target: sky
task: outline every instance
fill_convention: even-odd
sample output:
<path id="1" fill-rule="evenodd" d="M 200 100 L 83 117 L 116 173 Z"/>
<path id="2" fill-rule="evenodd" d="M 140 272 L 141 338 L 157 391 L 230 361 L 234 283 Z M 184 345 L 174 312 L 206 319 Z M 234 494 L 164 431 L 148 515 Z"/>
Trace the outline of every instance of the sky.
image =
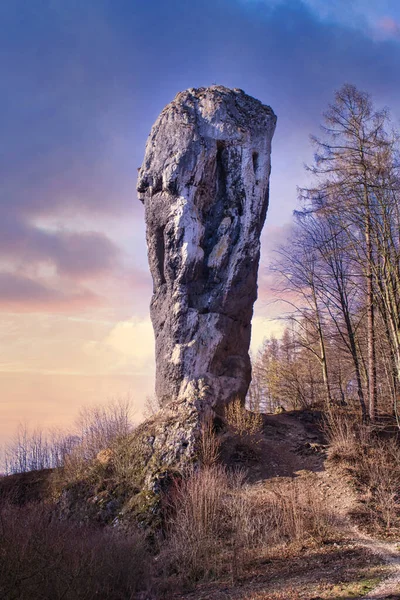
<path id="1" fill-rule="evenodd" d="M 137 420 L 141 418 L 146 396 L 152 394 L 154 385 L 154 348 L 148 309 L 152 286 L 147 264 L 143 208 L 135 192 L 137 172 L 151 127 L 163 107 L 182 89 L 218 84 L 241 89 L 270 105 L 279 118 L 273 143 L 270 206 L 263 235 L 258 298 L 253 321 L 252 349 L 256 351 L 264 336 L 281 331 L 271 276 L 267 270 L 275 246 L 285 238 L 296 203 L 297 186 L 307 183 L 303 165 L 313 159 L 308 135 L 318 133 L 321 116 L 337 89 L 347 81 L 370 93 L 377 105 L 390 107 L 396 125 L 400 116 L 400 3 L 394 0 L 92 0 L 16 0 L 0 3 L 0 115 L 2 126 L 0 148 L 0 443 L 4 442 L 19 424 L 68 427 L 82 406 L 130 395 Z"/>

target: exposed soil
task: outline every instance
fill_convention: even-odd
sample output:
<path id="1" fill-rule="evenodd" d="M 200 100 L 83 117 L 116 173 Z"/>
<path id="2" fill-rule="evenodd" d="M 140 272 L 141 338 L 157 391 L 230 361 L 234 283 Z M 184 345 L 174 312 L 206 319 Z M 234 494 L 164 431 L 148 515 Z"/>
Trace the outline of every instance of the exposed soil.
<path id="1" fill-rule="evenodd" d="M 315 472 L 324 471 L 324 457 L 325 441 L 321 426 L 321 417 L 319 412 L 304 411 L 300 412 L 295 411 L 276 415 L 264 415 L 263 434 L 257 439 L 249 440 L 227 436 L 222 445 L 222 462 L 232 467 L 242 467 L 248 471 L 249 482 L 265 481 L 275 477 L 294 477 L 301 470 Z"/>

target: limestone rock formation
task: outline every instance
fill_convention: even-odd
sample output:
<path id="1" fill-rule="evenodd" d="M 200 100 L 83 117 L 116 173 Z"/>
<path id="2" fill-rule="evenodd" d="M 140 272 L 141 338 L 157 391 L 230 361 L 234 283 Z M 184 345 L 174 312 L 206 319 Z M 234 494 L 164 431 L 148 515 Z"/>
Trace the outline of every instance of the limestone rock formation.
<path id="1" fill-rule="evenodd" d="M 153 127 L 147 143 L 144 161 L 139 173 L 138 188 L 139 198 L 145 205 L 149 262 L 154 284 L 151 311 L 156 343 L 156 393 L 162 404 L 185 397 L 200 380 L 207 391 L 209 405 L 218 408 L 236 396 L 244 398 L 251 378 L 251 369 L 248 351 L 250 342 L 253 305 L 257 296 L 257 275 L 260 252 L 260 237 L 268 206 L 271 142 L 277 121 L 272 109 L 238 89 L 231 90 L 221 86 L 191 89 L 178 94 L 162 112 Z"/>

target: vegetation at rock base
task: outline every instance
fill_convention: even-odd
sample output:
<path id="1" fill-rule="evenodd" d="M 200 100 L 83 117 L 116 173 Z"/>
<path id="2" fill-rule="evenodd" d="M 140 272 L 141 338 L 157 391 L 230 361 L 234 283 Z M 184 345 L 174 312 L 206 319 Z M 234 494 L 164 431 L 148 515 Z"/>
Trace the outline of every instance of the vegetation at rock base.
<path id="1" fill-rule="evenodd" d="M 124 480 L 111 482 L 110 472 L 99 470 L 94 478 L 89 462 L 86 478 L 79 481 L 84 490 L 79 494 L 76 480 L 63 493 L 76 493 L 75 502 L 70 501 L 66 513 L 52 489 L 57 471 L 34 471 L 3 478 L 1 485 L 0 578 L 3 596 L 9 598 L 36 598 L 40 592 L 44 598 L 96 598 L 101 585 L 107 598 L 151 598 L 216 597 L 227 587 L 236 598 L 328 598 L 351 597 L 369 589 L 387 573 L 381 558 L 362 546 L 345 523 L 349 516 L 365 531 L 383 536 L 397 532 L 400 524 L 400 503 L 390 495 L 392 504 L 388 505 L 388 485 L 395 487 L 397 472 L 392 466 L 400 463 L 394 455 L 397 440 L 391 433 L 354 421 L 354 416 L 344 410 L 324 423 L 321 411 L 287 411 L 281 414 L 262 416 L 262 430 L 245 436 L 248 446 L 252 434 L 258 450 L 255 456 L 238 451 L 244 439 L 229 423 L 217 434 L 211 428 L 206 434 L 219 450 L 217 458 L 198 468 L 190 467 L 171 478 L 169 488 L 162 496 L 162 520 L 157 533 L 133 519 L 107 526 L 110 498 L 127 503 L 126 510 L 149 501 L 131 488 L 127 494 Z"/>
<path id="2" fill-rule="evenodd" d="M 282 297 L 288 307 L 286 327 L 281 339 L 268 338 L 253 363 L 253 378 L 246 405 L 234 399 L 220 416 L 199 419 L 194 404 L 175 401 L 172 408 L 157 412 L 136 429 L 131 426 L 128 402 L 119 402 L 81 412 L 74 435 L 51 434 L 21 428 L 6 450 L 7 476 L 0 479 L 0 597 L 9 600 L 56 600 L 198 598 L 257 600 L 303 600 L 361 598 L 379 586 L 380 597 L 398 596 L 400 563 L 397 541 L 400 534 L 400 456 L 398 406 L 400 359 L 400 255 L 400 180 L 397 136 L 391 129 L 388 112 L 376 110 L 368 95 L 346 84 L 327 111 L 321 139 L 314 138 L 317 151 L 310 171 L 313 185 L 300 191 L 301 201 L 289 243 L 280 249 L 273 268 Z"/>

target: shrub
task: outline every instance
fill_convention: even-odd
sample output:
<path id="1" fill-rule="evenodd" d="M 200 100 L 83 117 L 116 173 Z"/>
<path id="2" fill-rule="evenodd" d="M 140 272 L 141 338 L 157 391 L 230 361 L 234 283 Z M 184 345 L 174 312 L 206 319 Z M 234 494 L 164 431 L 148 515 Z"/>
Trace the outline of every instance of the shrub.
<path id="1" fill-rule="evenodd" d="M 87 463 L 94 460 L 100 451 L 107 449 L 118 438 L 127 436 L 132 430 L 130 419 L 131 408 L 129 399 L 112 399 L 108 404 L 88 407 L 82 409 L 76 422 L 76 431 L 74 435 L 69 435 L 55 430 L 46 433 L 40 429 L 31 430 L 25 425 L 20 425 L 13 437 L 4 449 L 5 469 L 7 474 L 23 473 L 29 471 L 63 467 L 70 471 L 72 478 L 79 478 Z"/>
<path id="2" fill-rule="evenodd" d="M 137 590 L 145 588 L 149 580 L 151 565 L 148 551 L 143 534 L 139 531 L 131 531 L 128 535 L 114 530 L 89 527 L 56 520 L 47 506 L 36 504 L 19 508 L 9 505 L 3 506 L 0 511 L 0 596 L 9 600 L 36 600 L 40 598 L 44 600 L 91 600 L 97 598 L 108 600 L 134 599 Z"/>
<path id="3" fill-rule="evenodd" d="M 177 572 L 185 579 L 194 582 L 217 574 L 219 570 L 218 558 L 221 551 L 221 529 L 224 525 L 223 513 L 224 509 L 224 498 L 228 485 L 228 477 L 224 468 L 216 466 L 210 466 L 197 471 L 193 470 L 185 479 L 176 481 L 170 497 L 170 508 L 172 515 L 167 526 L 167 547 L 162 554 L 166 568 Z"/>
<path id="4" fill-rule="evenodd" d="M 309 539 L 320 540 L 330 535 L 334 524 L 333 516 L 326 509 L 324 500 L 313 487 L 313 482 L 308 479 L 293 479 L 290 483 L 282 482 L 277 482 L 270 488 L 273 495 L 270 511 L 273 527 L 273 535 L 278 542 L 293 540 L 299 542 Z"/>
<path id="5" fill-rule="evenodd" d="M 329 444 L 328 455 L 331 460 L 340 461 L 346 465 L 353 477 L 362 496 L 363 504 L 358 507 L 357 515 L 363 518 L 364 525 L 395 535 L 400 529 L 400 447 L 396 436 L 392 436 L 387 439 L 381 439 L 379 430 L 371 425 L 363 424 L 351 414 L 338 413 L 329 416 L 325 429 Z"/>
<path id="6" fill-rule="evenodd" d="M 398 535 L 400 524 L 400 449 L 396 439 L 382 440 L 373 437 L 373 442 L 359 455 L 359 459 L 353 471 L 360 489 L 364 493 L 365 510 L 367 518 L 367 523 L 376 529 L 383 529 L 386 534 Z"/>
<path id="7" fill-rule="evenodd" d="M 224 416 L 227 423 L 239 436 L 249 436 L 257 434 L 262 431 L 263 421 L 261 413 L 255 413 L 247 410 L 239 398 L 233 400 L 225 407 Z"/>
<path id="8" fill-rule="evenodd" d="M 369 444 L 371 440 L 371 429 L 365 424 L 360 422 L 353 413 L 337 412 L 331 412 L 327 414 L 324 430 L 329 445 L 328 452 L 328 457 L 332 460 L 346 461 L 350 463 L 356 462 Z"/>
<path id="9" fill-rule="evenodd" d="M 84 460 L 92 460 L 96 458 L 99 452 L 110 447 L 113 442 L 118 438 L 127 436 L 132 430 L 132 426 L 130 420 L 130 411 L 131 413 L 130 398 L 124 399 L 116 399 L 112 400 L 106 405 L 97 405 L 84 408 L 80 413 L 76 424 L 81 442 L 77 449 Z"/>

